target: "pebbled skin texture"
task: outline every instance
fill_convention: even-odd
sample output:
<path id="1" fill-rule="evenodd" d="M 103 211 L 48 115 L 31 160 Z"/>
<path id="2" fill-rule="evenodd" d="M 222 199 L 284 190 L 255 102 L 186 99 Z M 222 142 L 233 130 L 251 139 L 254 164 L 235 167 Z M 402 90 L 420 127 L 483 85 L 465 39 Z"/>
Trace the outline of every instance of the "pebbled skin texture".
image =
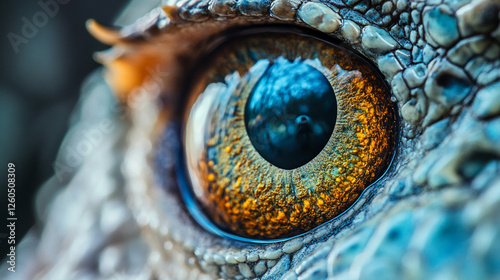
<path id="1" fill-rule="evenodd" d="M 181 30 L 224 30 L 223 26 L 284 22 L 316 29 L 340 40 L 358 51 L 378 66 L 390 86 L 401 116 L 401 134 L 396 159 L 385 177 L 369 189 L 346 214 L 304 235 L 287 241 L 268 244 L 250 244 L 217 237 L 200 228 L 189 216 L 178 197 L 173 169 L 175 162 L 175 129 L 168 116 L 163 119 L 167 132 L 161 137 L 154 133 L 160 111 L 175 105 L 168 103 L 159 109 L 154 88 L 125 109 L 116 104 L 100 73 L 93 74 L 84 86 L 82 99 L 73 126 L 61 148 L 55 177 L 47 183 L 37 202 L 42 226 L 33 230 L 19 248 L 19 273 L 7 275 L 14 279 L 255 279 L 423 279 L 500 279 L 500 59 L 500 2 L 483 0 L 373 1 L 318 1 L 278 0 L 274 1 L 232 0 L 188 1 L 162 3 L 180 6 L 175 20 L 168 21 L 164 13 L 155 10 L 152 23 L 129 26 L 129 38 L 140 38 L 147 44 L 153 41 L 152 26 L 158 27 L 160 35 L 175 24 Z M 75 163 L 69 154 L 82 143 L 84 134 L 100 130 L 102 136 L 83 159 Z M 160 182 L 154 181 L 151 152 L 161 146 L 164 159 L 158 163 L 166 177 Z M 164 99 L 176 101 L 171 94 Z"/>

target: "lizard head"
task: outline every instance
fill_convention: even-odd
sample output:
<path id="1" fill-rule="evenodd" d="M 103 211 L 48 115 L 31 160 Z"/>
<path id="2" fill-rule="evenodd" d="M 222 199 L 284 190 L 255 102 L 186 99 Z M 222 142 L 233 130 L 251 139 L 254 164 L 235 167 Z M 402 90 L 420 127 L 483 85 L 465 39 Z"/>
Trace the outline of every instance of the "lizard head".
<path id="1" fill-rule="evenodd" d="M 220 277 L 271 277 L 312 275 L 334 277 L 341 275 L 362 279 L 380 272 L 397 278 L 414 277 L 419 278 L 447 273 L 462 275 L 476 269 L 487 275 L 495 270 L 490 264 L 496 256 L 493 251 L 500 242 L 498 221 L 494 214 L 499 206 L 498 183 L 499 134 L 500 88 L 498 65 L 500 61 L 499 1 L 445 2 L 436 3 L 403 1 L 304 2 L 279 0 L 274 2 L 246 1 L 237 2 L 225 1 L 202 2 L 193 1 L 159 8 L 133 26 L 115 32 L 112 53 L 102 59 L 109 69 L 108 79 L 122 100 L 130 105 L 148 80 L 157 84 L 156 91 L 148 91 L 142 99 L 143 105 L 131 109 L 130 156 L 124 167 L 125 180 L 135 215 L 144 231 L 155 237 L 148 239 L 155 257 L 154 269 L 175 278 L 177 266 L 192 263 L 187 269 Z M 228 30 L 265 24 L 284 24 L 304 27 L 318 31 L 349 46 L 377 66 L 390 88 L 392 100 L 398 108 L 400 134 L 396 157 L 386 175 L 362 195 L 345 214 L 299 236 L 285 241 L 254 244 L 214 235 L 198 225 L 192 218 L 181 201 L 175 176 L 176 149 L 183 149 L 173 142 L 175 112 L 180 103 L 184 77 L 196 64 L 206 45 Z M 165 159 L 158 169 L 151 162 L 152 154 L 159 152 Z M 92 23 L 89 29 L 105 42 L 105 32 Z M 167 179 L 154 181 L 155 172 L 159 172 Z M 153 148 L 148 150 L 134 143 L 148 143 Z M 158 106 L 156 99 L 169 99 Z M 148 73 L 147 69 L 161 69 L 156 73 Z M 132 78 L 127 77 L 130 68 L 133 72 Z M 158 80 L 159 73 L 168 73 Z"/>
<path id="2" fill-rule="evenodd" d="M 114 118 L 120 124 L 123 141 L 116 144 L 124 154 L 118 174 L 120 184 L 126 191 L 128 204 L 140 229 L 140 238 L 148 243 L 147 265 L 158 277 L 172 279 L 212 277 L 241 279 L 259 277 L 263 279 L 371 279 L 382 275 L 389 279 L 490 278 L 499 275 L 500 222 L 497 214 L 500 209 L 500 48 L 499 1 L 406 1 L 312 1 L 272 0 L 169 1 L 130 26 L 117 30 L 107 29 L 91 21 L 87 27 L 96 38 L 114 47 L 96 57 L 107 67 L 106 76 L 119 101 L 125 105 L 124 114 Z M 183 202 L 177 176 L 180 145 L 178 114 L 188 76 L 211 43 L 232 30 L 271 25 L 283 28 L 301 28 L 320 34 L 359 54 L 377 68 L 389 89 L 388 97 L 397 109 L 397 145 L 393 161 L 384 176 L 360 194 L 359 198 L 341 215 L 303 233 L 283 240 L 257 241 L 237 239 L 211 232 L 198 222 Z"/>

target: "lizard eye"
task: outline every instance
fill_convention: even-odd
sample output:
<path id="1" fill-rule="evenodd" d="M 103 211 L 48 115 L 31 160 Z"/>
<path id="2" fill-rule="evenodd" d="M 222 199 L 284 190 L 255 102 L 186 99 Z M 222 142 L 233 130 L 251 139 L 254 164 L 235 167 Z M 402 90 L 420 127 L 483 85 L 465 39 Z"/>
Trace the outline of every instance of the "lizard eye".
<path id="1" fill-rule="evenodd" d="M 295 236 L 306 232 L 340 215 L 355 203 L 360 194 L 383 174 L 392 160 L 396 141 L 396 120 L 394 107 L 390 101 L 389 91 L 378 72 L 367 62 L 352 51 L 301 31 L 271 27 L 247 29 L 215 41 L 208 49 L 206 58 L 199 61 L 187 92 L 186 110 L 183 116 L 183 149 L 179 179 L 185 202 L 195 219 L 207 229 L 222 235 L 251 240 L 277 240 Z"/>

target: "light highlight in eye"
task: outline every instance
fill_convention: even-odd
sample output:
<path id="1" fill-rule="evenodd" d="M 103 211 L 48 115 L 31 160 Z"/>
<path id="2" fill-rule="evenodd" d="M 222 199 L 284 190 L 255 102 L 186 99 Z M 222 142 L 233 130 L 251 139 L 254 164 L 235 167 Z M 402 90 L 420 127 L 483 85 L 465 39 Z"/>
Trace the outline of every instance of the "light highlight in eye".
<path id="1" fill-rule="evenodd" d="M 235 235 L 258 239 L 274 239 L 290 237 L 303 233 L 332 219 L 344 212 L 355 202 L 361 193 L 385 171 L 392 158 L 395 142 L 395 114 L 385 85 L 376 71 L 365 61 L 350 51 L 313 37 L 294 33 L 257 30 L 225 41 L 215 49 L 206 65 L 211 65 L 199 71 L 195 85 L 191 87 L 185 121 L 185 151 L 187 174 L 191 188 L 190 193 L 205 216 L 221 229 Z"/>

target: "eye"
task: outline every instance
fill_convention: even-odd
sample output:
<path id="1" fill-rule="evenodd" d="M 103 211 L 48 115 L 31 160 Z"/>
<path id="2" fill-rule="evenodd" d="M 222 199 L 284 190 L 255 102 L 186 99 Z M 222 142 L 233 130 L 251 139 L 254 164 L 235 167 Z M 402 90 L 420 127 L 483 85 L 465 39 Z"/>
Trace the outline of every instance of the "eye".
<path id="1" fill-rule="evenodd" d="M 190 211 L 198 222 L 213 232 L 246 240 L 272 240 L 288 238 L 304 233 L 340 215 L 356 202 L 361 193 L 386 172 L 394 153 L 396 140 L 396 120 L 394 108 L 390 101 L 389 92 L 381 77 L 369 63 L 351 51 L 300 30 L 280 27 L 249 29 L 228 35 L 209 46 L 206 57 L 199 62 L 187 92 L 186 110 L 183 116 L 184 145 L 179 178 L 184 199 Z"/>

